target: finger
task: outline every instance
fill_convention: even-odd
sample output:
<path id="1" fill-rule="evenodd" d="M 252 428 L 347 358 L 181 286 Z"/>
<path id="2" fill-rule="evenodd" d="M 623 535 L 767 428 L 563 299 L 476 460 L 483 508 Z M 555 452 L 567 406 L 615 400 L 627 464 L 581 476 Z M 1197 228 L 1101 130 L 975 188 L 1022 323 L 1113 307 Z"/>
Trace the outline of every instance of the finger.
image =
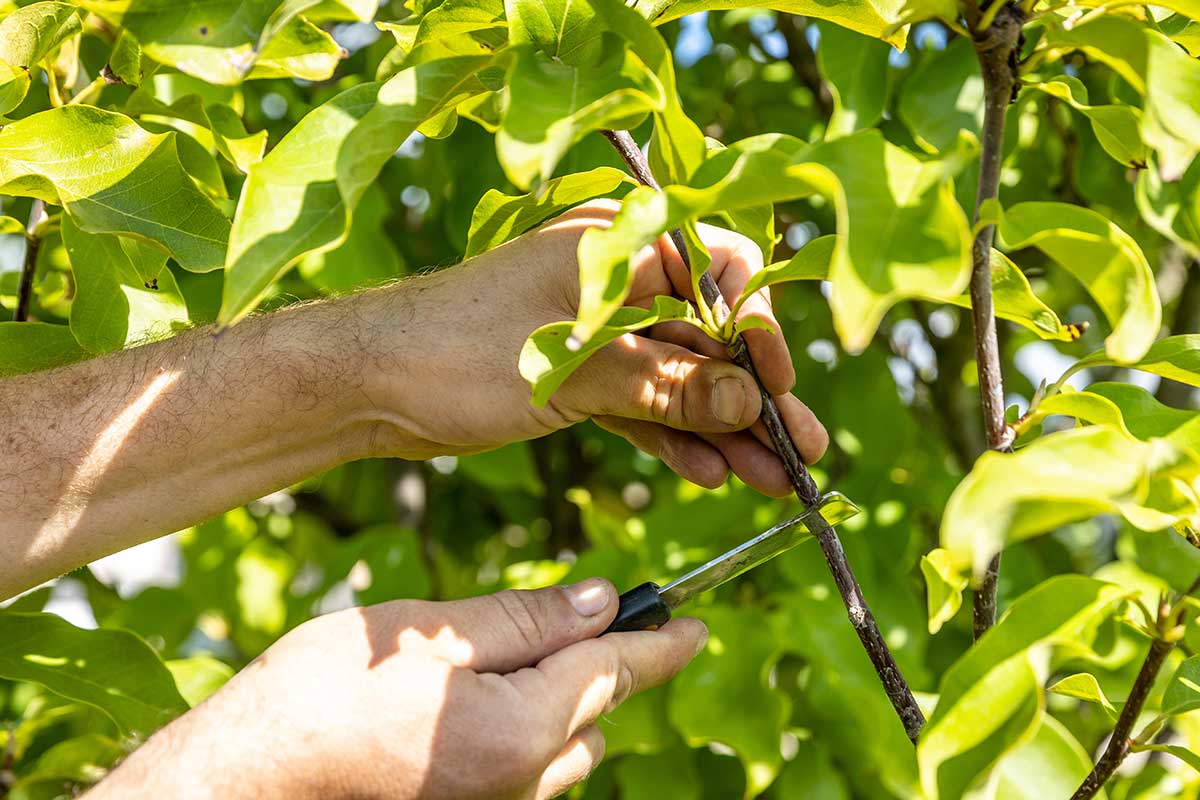
<path id="1" fill-rule="evenodd" d="M 704 357 L 685 348 L 643 337 L 625 335 L 607 345 L 590 358 L 559 390 L 568 406 L 593 415 L 613 415 L 663 424 L 679 430 L 715 432 L 729 432 L 747 427 L 759 416 L 761 399 L 752 375 L 726 361 Z"/>
<path id="2" fill-rule="evenodd" d="M 771 394 L 781 394 L 791 391 L 795 381 L 795 373 L 785 337 L 773 311 L 769 289 L 763 288 L 751 295 L 737 312 L 736 321 L 743 324 L 752 317 L 761 320 L 769 326 L 769 330 L 752 328 L 742 333 L 753 357 L 757 372 L 764 385 Z M 714 258 L 713 272 L 719 288 L 730 308 L 735 306 L 749 282 L 763 267 L 761 251 L 748 239 L 740 236 L 733 249 L 728 251 L 725 259 L 719 262 Z"/>
<path id="3" fill-rule="evenodd" d="M 508 672 L 528 666 L 569 645 L 599 635 L 616 615 L 618 594 L 608 580 L 592 578 L 570 586 L 556 586 L 530 591 L 506 591 L 457 601 L 437 603 L 398 601 L 365 608 L 373 641 L 402 650 L 409 648 L 428 653 L 451 664 L 480 672 Z"/>
<path id="4" fill-rule="evenodd" d="M 551 729 L 562 730 L 565 738 L 587 726 L 637 692 L 660 685 L 676 675 L 703 647 L 707 637 L 705 625 L 695 619 L 681 618 L 673 620 L 657 631 L 615 633 L 574 644 L 542 660 L 535 669 L 522 670 L 507 676 L 520 693 L 529 699 L 531 708 L 539 708 L 551 717 L 546 723 Z"/>
<path id="5" fill-rule="evenodd" d="M 669 468 L 685 479 L 705 488 L 714 489 L 722 485 L 728 476 L 729 466 L 720 453 L 710 445 L 690 433 L 679 431 L 654 423 L 609 416 L 594 417 L 594 421 L 604 429 L 622 436 L 644 452 L 663 461 Z"/>
<path id="6" fill-rule="evenodd" d="M 827 431 L 810 409 L 791 393 L 773 397 L 789 435 L 805 463 L 810 465 L 816 463 L 825 453 L 829 444 L 829 437 Z M 750 428 L 750 432 L 762 443 L 774 451 L 774 446 L 761 420 Z"/>
<path id="7" fill-rule="evenodd" d="M 746 431 L 730 434 L 702 434 L 703 439 L 718 450 L 729 467 L 744 483 L 756 490 L 773 497 L 785 497 L 791 494 L 792 488 L 782 462 L 774 451 Z"/>
<path id="8" fill-rule="evenodd" d="M 535 790 L 536 800 L 545 800 L 559 796 L 588 777 L 599 764 L 604 755 L 606 744 L 603 734 L 596 725 L 590 725 L 574 735 L 541 776 Z"/>

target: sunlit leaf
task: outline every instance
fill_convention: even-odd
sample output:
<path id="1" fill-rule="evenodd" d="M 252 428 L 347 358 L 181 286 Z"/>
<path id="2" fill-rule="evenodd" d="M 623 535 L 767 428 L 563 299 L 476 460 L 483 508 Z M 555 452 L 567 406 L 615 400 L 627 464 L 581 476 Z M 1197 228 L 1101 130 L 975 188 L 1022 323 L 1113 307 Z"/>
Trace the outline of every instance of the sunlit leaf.
<path id="1" fill-rule="evenodd" d="M 687 186 L 669 186 L 661 193 L 639 188 L 629 194 L 611 229 L 586 231 L 580 241 L 581 298 L 576 337 L 585 340 L 625 300 L 631 278 L 628 258 L 664 232 L 686 220 L 728 210 L 816 194 L 832 199 L 837 209 L 839 231 L 829 275 L 834 288 L 830 302 L 844 346 L 852 352 L 862 351 L 887 309 L 901 298 L 919 296 L 956 297 L 964 290 L 969 273 L 969 229 L 960 207 L 954 200 L 948 178 L 963 165 L 957 153 L 945 161 L 922 161 L 886 142 L 877 131 L 866 131 L 813 147 L 783 135 L 764 135 L 737 142 L 705 161 Z"/>
<path id="2" fill-rule="evenodd" d="M 1200 159 L 1196 159 L 1178 181 L 1164 181 L 1158 169 L 1140 169 L 1137 180 L 1135 195 L 1139 212 L 1146 221 L 1160 233 L 1169 238 L 1187 250 L 1193 259 L 1200 258 Z"/>
<path id="3" fill-rule="evenodd" d="M 1166 378 L 1193 386 L 1200 386 L 1200 334 L 1183 334 L 1164 338 L 1154 343 L 1138 361 L 1123 365 L 1130 368 L 1152 373 Z M 1098 351 L 1075 363 L 1060 379 L 1060 383 L 1080 370 L 1093 366 L 1109 365 L 1114 363 L 1106 351 Z"/>
<path id="4" fill-rule="evenodd" d="M 171 675 L 153 650 L 134 634 L 113 630 L 83 630 L 52 614 L 40 613 L 25 614 L 0 611 L 0 640 L 6 644 L 0 651 L 0 675 L 8 679 L 34 681 L 65 697 L 94 706 L 110 716 L 123 732 L 148 734 L 187 709 L 187 705 L 177 691 Z"/>
<path id="5" fill-rule="evenodd" d="M 607 167 L 600 167 L 586 172 L 572 174 L 550 180 L 538 191 L 513 196 L 504 194 L 494 189 L 488 191 L 478 203 L 472 216 L 465 256 L 470 257 L 486 251 L 522 234 L 554 216 L 584 201 L 611 193 L 622 184 L 632 180 L 623 171 Z"/>
<path id="6" fill-rule="evenodd" d="M 1180 663 L 1167 685 L 1161 703 L 1162 714 L 1179 715 L 1200 708 L 1200 656 L 1192 656 Z"/>
<path id="7" fill-rule="evenodd" d="M 201 126 L 211 132 L 215 147 L 222 155 L 241 171 L 246 172 L 263 157 L 267 141 L 267 132 L 248 133 L 238 115 L 225 104 L 206 105 L 201 97 L 195 94 L 185 95 L 169 105 L 160 101 L 149 91 L 143 89 L 133 93 L 126 104 L 126 112 L 132 115 L 151 115 L 182 120 Z"/>
<path id="8" fill-rule="evenodd" d="M 191 707 L 197 706 L 215 692 L 233 676 L 234 670 L 223 662 L 209 656 L 194 656 L 189 658 L 166 661 L 165 665 L 174 679 L 180 694 Z"/>
<path id="9" fill-rule="evenodd" d="M 1162 312 L 1153 273 L 1146 258 L 1132 237 L 1100 213 L 1072 204 L 1052 202 L 1027 202 L 1007 208 L 998 232 L 1006 248 L 1037 247 L 1074 275 L 1088 290 L 1112 325 L 1113 331 L 1106 341 L 1106 349 L 1110 356 L 1121 362 L 1133 362 L 1141 358 L 1157 336 Z"/>
<path id="10" fill-rule="evenodd" d="M 1048 797 L 1070 797 L 1092 769 L 1092 762 L 1088 753 L 1067 727 L 1047 713 L 1043 713 L 1035 733 L 1029 740 L 1004 756 L 996 766 L 995 800 L 1041 800 Z M 1105 794 L 1102 789 L 1096 796 L 1103 800 Z"/>
<path id="11" fill-rule="evenodd" d="M 45 111 L 17 121 L 0 130 L 0 192 L 35 197 L 65 208 L 81 230 L 94 233 L 125 233 L 158 243 L 188 270 L 207 271 L 223 265 L 230 222 L 190 180 L 180 164 L 174 134 L 151 134 L 123 115 L 84 105 L 74 105 Z"/>
<path id="12" fill-rule="evenodd" d="M 66 40 L 81 33 L 82 29 L 80 10 L 73 5 L 61 2 L 37 2 L 18 9 L 0 21 L 0 114 L 6 114 L 18 106 L 24 98 L 30 84 L 29 72 Z"/>
<path id="13" fill-rule="evenodd" d="M 581 346 L 573 348 L 569 342 L 573 323 L 566 321 L 543 326 L 532 333 L 522 349 L 519 365 L 521 374 L 532 387 L 532 402 L 543 407 L 558 387 L 593 353 L 619 337 L 667 320 L 678 320 L 698 323 L 694 309 L 687 303 L 668 296 L 658 296 L 650 309 L 626 307 L 618 310 L 600 330 Z"/>
<path id="14" fill-rule="evenodd" d="M 1105 694 L 1094 675 L 1087 673 L 1076 673 L 1063 678 L 1046 688 L 1048 692 L 1072 697 L 1093 703 L 1099 704 L 1114 721 L 1117 717 L 1117 711 Z"/>
<path id="15" fill-rule="evenodd" d="M 946 622 L 953 618 L 961 607 L 963 590 L 967 587 L 967 579 L 954 570 L 946 551 L 940 548 L 936 548 L 921 558 L 920 567 L 925 580 L 930 634 L 936 634 Z"/>
<path id="16" fill-rule="evenodd" d="M 767 0 L 764 4 L 745 0 L 681 0 L 672 3 L 661 0 L 638 0 L 636 8 L 658 25 L 691 14 L 708 10 L 727 10 L 751 7 L 771 9 L 789 14 L 827 20 L 854 31 L 885 40 L 896 47 L 903 48 L 906 40 L 906 29 L 891 30 L 896 19 L 897 4 L 883 0 L 850 0 L 846 2 L 830 3 L 817 0 Z"/>
<path id="17" fill-rule="evenodd" d="M 956 570 L 970 569 L 981 576 L 989 559 L 1006 544 L 1046 533 L 1059 526 L 1106 513 L 1120 513 L 1133 525 L 1146 530 L 1158 530 L 1196 511 L 1195 500 L 1173 494 L 1162 496 L 1156 491 L 1177 476 L 1187 480 L 1200 473 L 1200 463 L 1195 455 L 1161 438 L 1143 442 L 1113 427 L 1100 425 L 1057 433 L 1038 440 L 1014 454 L 985 453 L 955 490 L 946 507 L 941 526 L 941 543 L 950 553 Z"/>
<path id="18" fill-rule="evenodd" d="M 230 240 L 220 324 L 231 324 L 247 314 L 273 280 L 305 254 L 336 248 L 347 235 L 349 218 L 362 195 L 387 160 L 421 122 L 479 89 L 473 73 L 488 64 L 488 58 L 459 58 L 423 64 L 404 71 L 383 84 L 360 84 L 310 112 L 262 161 L 252 167 L 244 185 Z"/>
<path id="19" fill-rule="evenodd" d="M 938 704 L 921 735 L 917 750 L 923 788 L 929 798 L 957 798 L 983 778 L 999 759 L 1036 735 L 1043 702 L 1038 674 L 1044 670 L 1049 648 L 1077 636 L 1091 622 L 1126 595 L 1123 588 L 1079 575 L 1053 577 L 1017 599 L 999 622 L 949 668 L 941 680 Z"/>

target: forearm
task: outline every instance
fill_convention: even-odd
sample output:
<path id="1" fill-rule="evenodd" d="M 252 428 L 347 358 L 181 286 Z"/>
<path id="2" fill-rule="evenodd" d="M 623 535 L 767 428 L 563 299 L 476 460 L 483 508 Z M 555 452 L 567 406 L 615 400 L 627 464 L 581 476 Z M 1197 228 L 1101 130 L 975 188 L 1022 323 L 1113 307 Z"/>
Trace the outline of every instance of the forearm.
<path id="1" fill-rule="evenodd" d="M 364 337 L 374 334 L 359 323 L 361 297 L 304 306 L 250 320 L 219 335 L 203 330 L 64 368 L 0 381 L 0 424 L 6 453 L 0 472 L 0 535 L 6 557 L 0 561 L 0 599 L 103 556 L 199 521 L 342 462 L 367 455 L 379 421 L 362 397 Z"/>

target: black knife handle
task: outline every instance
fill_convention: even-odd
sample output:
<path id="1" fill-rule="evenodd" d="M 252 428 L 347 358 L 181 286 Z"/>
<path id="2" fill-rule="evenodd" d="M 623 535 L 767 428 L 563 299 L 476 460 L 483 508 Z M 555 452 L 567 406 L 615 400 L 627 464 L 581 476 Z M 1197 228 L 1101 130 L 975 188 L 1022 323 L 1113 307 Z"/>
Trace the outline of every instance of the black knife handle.
<path id="1" fill-rule="evenodd" d="M 660 598 L 658 585 L 652 582 L 647 582 L 621 594 L 619 598 L 619 607 L 616 617 L 603 633 L 649 630 L 663 625 L 671 619 L 671 608 Z"/>

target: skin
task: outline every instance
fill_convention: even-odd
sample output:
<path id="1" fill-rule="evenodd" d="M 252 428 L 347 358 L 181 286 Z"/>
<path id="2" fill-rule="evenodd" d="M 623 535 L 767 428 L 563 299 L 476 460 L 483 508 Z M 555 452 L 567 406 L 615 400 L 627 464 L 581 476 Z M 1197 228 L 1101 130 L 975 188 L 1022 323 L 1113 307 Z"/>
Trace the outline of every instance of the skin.
<path id="1" fill-rule="evenodd" d="M 702 486 L 718 487 L 731 471 L 754 488 L 779 497 L 789 492 L 788 480 L 757 419 L 762 405 L 752 377 L 726 360 L 723 347 L 690 327 L 674 322 L 611 342 L 568 379 L 543 409 L 532 406 L 516 365 L 523 341 L 538 326 L 575 317 L 579 289 L 575 253 L 584 230 L 610 224 L 618 205 L 596 201 L 579 207 L 527 235 L 452 269 L 336 300 L 311 303 L 249 320 L 223 332 L 203 330 L 53 371 L 0 380 L 0 407 L 8 456 L 0 466 L 0 535 L 7 547 L 0 565 L 0 597 L 8 597 L 97 558 L 182 528 L 350 460 L 367 457 L 425 458 L 475 452 L 538 437 L 591 418 Z M 682 618 L 657 631 L 596 637 L 615 614 L 615 590 L 595 580 L 575 589 L 559 587 L 444 604 L 401 601 L 320 617 L 287 634 L 217 694 L 155 735 L 94 791 L 94 796 L 257 796 L 550 798 L 586 776 L 604 751 L 595 718 L 636 691 L 663 682 L 682 669 L 703 644 L 704 626 Z M 765 292 L 744 304 L 740 316 L 759 315 L 776 333 L 752 329 L 745 334 L 759 369 L 806 461 L 819 459 L 829 441 L 819 422 L 794 395 L 791 359 Z M 692 299 L 688 274 L 668 237 L 636 254 L 629 304 L 647 306 L 661 293 Z M 718 284 L 731 305 L 763 262 L 750 240 L 716 228 L 701 228 Z"/>

